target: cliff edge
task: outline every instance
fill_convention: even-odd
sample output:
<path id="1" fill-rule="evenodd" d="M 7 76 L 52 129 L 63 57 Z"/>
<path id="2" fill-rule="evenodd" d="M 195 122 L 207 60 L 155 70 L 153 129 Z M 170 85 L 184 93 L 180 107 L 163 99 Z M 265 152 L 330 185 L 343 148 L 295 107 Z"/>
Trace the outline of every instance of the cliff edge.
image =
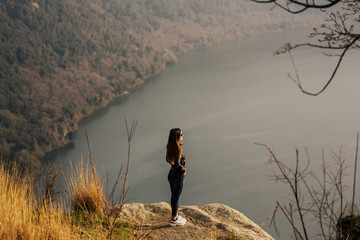
<path id="1" fill-rule="evenodd" d="M 148 229 L 152 231 L 148 239 L 205 239 L 231 239 L 260 240 L 267 239 L 272 240 L 274 239 L 260 227 L 249 219 L 242 213 L 225 205 L 216 203 L 199 206 L 181 206 L 178 213 L 187 219 L 187 223 L 183 226 L 177 226 L 173 227 L 169 225 L 168 221 L 171 214 L 171 206 L 167 203 L 161 202 L 159 203 L 147 204 L 133 203 L 124 205 L 123 210 L 120 217 L 129 221 L 135 223 L 135 228 L 142 229 Z"/>

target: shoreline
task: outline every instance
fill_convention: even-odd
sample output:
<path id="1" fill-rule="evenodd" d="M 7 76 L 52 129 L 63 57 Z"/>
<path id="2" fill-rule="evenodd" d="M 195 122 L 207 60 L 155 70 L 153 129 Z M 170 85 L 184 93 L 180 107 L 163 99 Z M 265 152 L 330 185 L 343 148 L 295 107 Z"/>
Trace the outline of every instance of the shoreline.
<path id="1" fill-rule="evenodd" d="M 142 87 L 152 78 L 157 76 L 163 72 L 166 68 L 166 67 L 163 69 L 153 74 L 151 74 L 145 77 L 143 82 L 130 89 L 126 90 L 118 96 L 115 97 L 108 102 L 105 106 L 94 109 L 91 113 L 83 117 L 78 121 L 74 122 L 77 126 L 87 121 L 90 121 L 96 118 L 98 114 L 99 114 L 106 111 L 114 105 L 123 103 L 123 102 L 127 100 L 127 97 L 134 93 L 136 91 L 141 87 Z M 73 131 L 69 131 L 66 135 L 66 139 L 69 141 L 66 144 L 58 148 L 57 148 L 45 153 L 44 157 L 39 158 L 41 165 L 51 163 L 52 156 L 53 156 L 65 149 L 71 149 L 73 146 L 72 135 L 78 132 L 78 126 L 77 129 Z"/>
<path id="2" fill-rule="evenodd" d="M 143 81 L 137 81 L 132 87 L 118 95 L 114 97 L 110 100 L 106 104 L 95 109 L 87 115 L 83 117 L 79 120 L 74 122 L 76 125 L 76 129 L 67 133 L 67 137 L 65 138 L 69 141 L 64 145 L 45 153 L 43 157 L 39 158 L 41 164 L 47 164 L 51 162 L 51 157 L 55 155 L 59 152 L 67 148 L 71 149 L 73 143 L 72 139 L 72 135 L 78 132 L 78 125 L 96 118 L 99 113 L 104 112 L 114 105 L 123 103 L 129 96 L 137 91 L 141 88 L 145 87 L 148 82 L 152 79 L 157 77 L 162 73 L 169 67 L 176 65 L 183 56 L 192 52 L 208 49 L 224 44 L 246 38 L 251 37 L 258 35 L 278 33 L 280 31 L 267 31 L 269 32 L 250 34 L 245 34 L 238 36 L 233 35 L 231 38 L 225 37 L 225 40 L 221 42 L 216 42 L 213 44 L 206 47 L 202 46 L 188 50 L 177 55 L 175 55 L 175 60 L 165 64 L 163 68 L 156 72 L 148 75 L 141 79 Z M 294 29 L 283 30 L 285 31 L 304 30 L 305 28 L 300 26 Z"/>
<path id="3" fill-rule="evenodd" d="M 216 43 L 207 47 L 203 47 L 195 48 L 183 53 L 179 54 L 179 56 L 176 56 L 176 60 L 171 62 L 167 64 L 160 70 L 152 74 L 150 74 L 144 77 L 143 81 L 142 81 L 131 88 L 125 91 L 118 96 L 116 96 L 103 106 L 95 109 L 87 115 L 83 117 L 78 121 L 73 122 L 77 125 L 76 130 L 67 132 L 66 137 L 68 141 L 65 145 L 45 153 L 43 157 L 39 158 L 41 165 L 50 163 L 52 156 L 58 152 L 63 150 L 67 148 L 72 148 L 73 143 L 72 139 L 72 135 L 78 132 L 78 125 L 82 124 L 85 121 L 90 121 L 95 118 L 98 113 L 102 111 L 107 111 L 107 109 L 111 107 L 115 104 L 120 104 L 125 101 L 126 101 L 128 96 L 132 94 L 140 88 L 145 86 L 151 79 L 156 77 L 166 70 L 167 68 L 177 64 L 178 62 L 178 58 L 180 58 L 186 54 L 192 52 L 201 50 L 206 49 L 230 42 L 248 36 L 241 36 L 239 37 L 235 37 L 224 41 L 219 43 Z"/>

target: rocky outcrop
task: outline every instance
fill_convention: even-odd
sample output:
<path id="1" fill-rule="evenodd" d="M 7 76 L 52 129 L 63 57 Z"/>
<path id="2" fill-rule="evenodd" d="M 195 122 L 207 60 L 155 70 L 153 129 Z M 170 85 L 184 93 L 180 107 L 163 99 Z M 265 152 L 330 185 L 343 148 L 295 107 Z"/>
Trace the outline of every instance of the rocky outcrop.
<path id="1" fill-rule="evenodd" d="M 274 239 L 260 227 L 249 219 L 242 213 L 225 205 L 216 203 L 199 206 L 184 206 L 179 209 L 179 214 L 187 219 L 187 223 L 183 226 L 179 226 L 173 227 L 169 225 L 169 219 L 171 212 L 171 206 L 167 203 L 162 202 L 160 203 L 147 204 L 133 203 L 124 205 L 121 218 L 134 223 L 135 227 L 142 230 L 147 229 L 152 231 L 148 238 L 149 239 L 233 239 L 256 240 L 265 239 L 272 240 Z"/>

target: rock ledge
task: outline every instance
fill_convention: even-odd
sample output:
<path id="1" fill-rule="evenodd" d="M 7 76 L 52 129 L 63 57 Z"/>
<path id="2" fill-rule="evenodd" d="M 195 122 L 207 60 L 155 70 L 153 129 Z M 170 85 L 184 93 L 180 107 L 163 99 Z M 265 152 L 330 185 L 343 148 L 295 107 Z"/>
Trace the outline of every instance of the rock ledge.
<path id="1" fill-rule="evenodd" d="M 167 203 L 161 202 L 150 204 L 133 203 L 124 205 L 121 217 L 126 220 L 135 223 L 135 227 L 141 229 L 150 229 L 153 231 L 147 239 L 226 239 L 224 238 L 233 239 L 255 240 L 266 239 L 272 240 L 274 239 L 260 227 L 249 219 L 242 213 L 225 205 L 216 203 L 199 206 L 182 206 L 179 210 L 179 214 L 187 219 L 187 223 L 183 226 L 171 227 L 168 222 L 171 213 L 171 206 Z"/>

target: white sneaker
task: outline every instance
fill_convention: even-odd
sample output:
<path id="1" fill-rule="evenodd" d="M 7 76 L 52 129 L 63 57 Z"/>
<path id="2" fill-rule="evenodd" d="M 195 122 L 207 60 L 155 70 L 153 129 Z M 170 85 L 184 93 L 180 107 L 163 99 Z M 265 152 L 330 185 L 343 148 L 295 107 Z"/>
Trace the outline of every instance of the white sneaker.
<path id="1" fill-rule="evenodd" d="M 179 215 L 178 216 L 176 219 L 177 220 L 174 220 L 170 219 L 170 226 L 177 226 L 184 225 L 186 223 L 186 219 L 182 217 Z"/>

